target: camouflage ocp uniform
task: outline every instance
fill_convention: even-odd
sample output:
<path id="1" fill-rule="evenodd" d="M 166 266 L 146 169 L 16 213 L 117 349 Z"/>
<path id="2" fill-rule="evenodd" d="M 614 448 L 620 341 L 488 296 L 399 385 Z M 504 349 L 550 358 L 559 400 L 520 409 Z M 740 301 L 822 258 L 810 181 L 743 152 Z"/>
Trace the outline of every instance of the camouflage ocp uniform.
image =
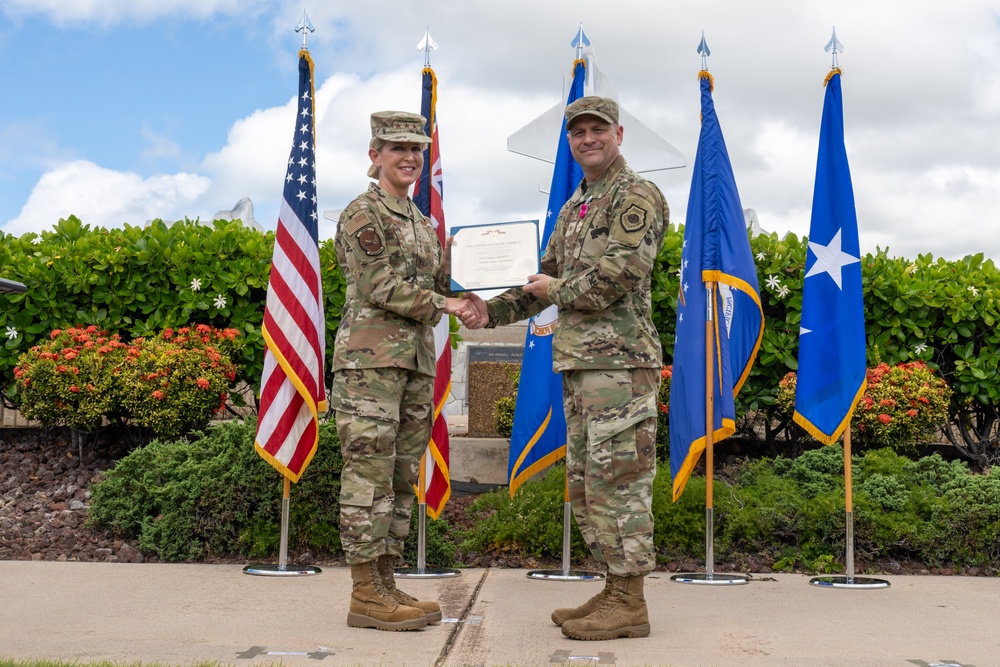
<path id="1" fill-rule="evenodd" d="M 596 560 L 606 562 L 611 573 L 622 576 L 648 573 L 656 565 L 653 550 L 652 483 L 655 472 L 655 438 L 661 347 L 651 314 L 651 271 L 669 219 L 669 208 L 660 190 L 628 167 L 620 155 L 595 183 L 582 182 L 561 211 L 541 262 L 541 272 L 552 277 L 545 301 L 516 288 L 487 301 L 491 326 L 513 322 L 535 314 L 551 304 L 558 306 L 558 319 L 553 338 L 553 370 L 563 372 L 564 403 L 568 435 L 566 460 L 570 499 L 576 520 Z"/>
<path id="2" fill-rule="evenodd" d="M 346 281 L 345 304 L 334 347 L 331 405 L 334 409 L 345 464 L 341 476 L 341 538 L 348 564 L 365 563 L 385 554 L 400 556 L 408 531 L 420 456 L 426 446 L 431 431 L 435 356 L 433 328 L 443 314 L 449 279 L 440 244 L 432 227 L 409 198 L 401 201 L 374 185 L 348 205 L 340 217 L 334 248 Z"/>

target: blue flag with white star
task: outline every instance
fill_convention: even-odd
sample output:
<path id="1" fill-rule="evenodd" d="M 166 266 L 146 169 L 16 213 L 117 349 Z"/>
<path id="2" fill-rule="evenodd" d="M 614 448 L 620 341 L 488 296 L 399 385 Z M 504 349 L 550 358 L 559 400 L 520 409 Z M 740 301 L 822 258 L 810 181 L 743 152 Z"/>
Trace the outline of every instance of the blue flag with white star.
<path id="1" fill-rule="evenodd" d="M 844 140 L 841 71 L 835 68 L 828 77 L 822 119 L 803 293 L 794 420 L 822 443 L 831 444 L 839 439 L 848 424 L 866 383 L 866 348 L 858 226 L 852 185 Z"/>
<path id="2" fill-rule="evenodd" d="M 707 364 L 711 362 L 713 403 L 712 428 L 713 443 L 735 433 L 735 398 L 749 373 L 763 334 L 764 319 L 759 294 L 757 275 L 735 179 L 712 97 L 712 79 L 706 70 L 699 73 L 701 93 L 702 123 L 687 210 L 681 264 L 669 410 L 670 460 L 674 501 L 679 498 L 694 467 L 707 445 Z M 713 303 L 713 314 L 709 322 L 706 305 Z"/>
<path id="3" fill-rule="evenodd" d="M 561 374 L 552 371 L 552 337 L 556 325 L 557 307 L 553 305 L 529 320 L 522 362 L 511 437 L 508 464 L 509 494 L 513 495 L 526 480 L 552 463 L 565 456 L 567 438 Z M 570 153 L 564 117 L 561 127 L 540 251 L 545 249 L 559 213 L 582 179 L 582 171 Z M 586 66 L 582 59 L 574 62 L 574 74 L 566 105 L 583 96 Z"/>

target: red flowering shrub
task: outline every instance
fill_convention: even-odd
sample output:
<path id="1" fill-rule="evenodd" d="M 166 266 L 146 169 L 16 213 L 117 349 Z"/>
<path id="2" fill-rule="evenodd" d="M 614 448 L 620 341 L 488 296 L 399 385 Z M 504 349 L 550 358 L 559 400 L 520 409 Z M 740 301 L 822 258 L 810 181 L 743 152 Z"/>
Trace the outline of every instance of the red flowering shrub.
<path id="1" fill-rule="evenodd" d="M 126 345 L 121 342 L 117 334 L 111 335 L 92 326 L 85 328 L 56 329 L 51 332 L 48 340 L 21 355 L 18 365 L 14 369 L 14 394 L 20 405 L 20 411 L 25 418 L 39 421 L 46 425 L 62 424 L 83 430 L 90 430 L 100 425 L 104 416 L 112 412 L 115 405 L 114 379 L 111 369 L 118 366 L 124 358 Z"/>
<path id="2" fill-rule="evenodd" d="M 109 336 L 92 326 L 85 329 L 53 330 L 48 343 L 34 348 L 20 358 L 14 373 L 21 412 L 26 418 L 40 421 L 45 425 L 63 424 L 85 430 L 100 426 L 104 418 L 129 421 L 162 436 L 176 436 L 206 425 L 214 413 L 224 407 L 229 387 L 236 377 L 236 369 L 229 356 L 239 351 L 242 340 L 235 329 L 217 330 L 204 324 L 175 330 L 167 329 L 159 336 L 149 339 L 137 338 L 130 344 L 122 343 L 117 335 Z"/>
<path id="3" fill-rule="evenodd" d="M 137 356 L 129 356 L 119 371 L 121 384 L 128 388 L 123 398 L 123 406 L 135 424 L 150 429 L 159 435 L 176 436 L 207 425 L 214 412 L 224 409 L 228 389 L 236 377 L 236 369 L 228 353 L 238 351 L 239 335 L 235 330 L 216 330 L 204 324 L 175 330 L 167 329 L 157 337 L 149 339 L 135 339 L 134 344 L 138 350 Z"/>
<path id="4" fill-rule="evenodd" d="M 866 389 L 859 401 L 852 418 L 852 435 L 861 446 L 890 447 L 899 450 L 930 441 L 934 433 L 948 420 L 948 406 L 952 392 L 943 379 L 922 361 L 892 365 L 882 364 L 867 370 Z M 794 411 L 796 373 L 789 373 L 780 381 L 776 404 L 786 415 Z"/>

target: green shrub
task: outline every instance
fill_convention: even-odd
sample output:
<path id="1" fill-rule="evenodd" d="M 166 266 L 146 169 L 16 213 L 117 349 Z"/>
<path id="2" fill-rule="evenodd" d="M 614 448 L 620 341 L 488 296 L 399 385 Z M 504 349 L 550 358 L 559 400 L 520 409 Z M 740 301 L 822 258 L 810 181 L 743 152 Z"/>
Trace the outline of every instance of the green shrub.
<path id="1" fill-rule="evenodd" d="M 450 524 L 444 518 L 432 519 L 428 516 L 425 525 L 425 562 L 428 567 L 454 567 L 457 545 Z M 403 559 L 412 567 L 417 566 L 418 545 L 419 507 L 415 502 L 411 514 L 410 530 L 404 543 Z"/>
<path id="2" fill-rule="evenodd" d="M 93 487 L 88 519 L 93 526 L 111 529 L 121 536 L 137 540 L 141 550 L 165 561 L 197 561 L 217 555 L 274 556 L 278 555 L 282 477 L 254 451 L 255 420 L 218 424 L 193 441 L 156 440 L 121 459 Z M 339 549 L 339 490 L 342 461 L 334 423 L 321 422 L 317 452 L 302 478 L 291 490 L 289 548 L 330 553 Z"/>
<path id="3" fill-rule="evenodd" d="M 561 557 L 563 542 L 563 512 L 565 496 L 565 466 L 558 463 L 542 474 L 537 475 L 519 488 L 513 499 L 505 489 L 483 494 L 467 510 L 476 519 L 474 527 L 465 534 L 460 546 L 465 552 L 476 551 L 508 550 L 538 557 Z M 574 520 L 571 530 L 571 547 L 573 556 L 578 558 L 586 555 L 588 551 Z"/>
<path id="4" fill-rule="evenodd" d="M 495 431 L 501 436 L 509 439 L 512 434 L 512 430 L 516 405 L 517 390 L 519 385 L 520 375 L 520 367 L 515 367 L 505 364 L 505 369 L 513 387 L 513 395 L 502 397 L 494 404 L 493 414 L 494 426 Z"/>
<path id="5" fill-rule="evenodd" d="M 672 365 L 664 365 L 661 369 L 661 379 L 658 394 L 658 406 L 656 440 L 657 460 L 662 461 L 669 461 L 669 413 L 670 389 L 672 378 Z"/>

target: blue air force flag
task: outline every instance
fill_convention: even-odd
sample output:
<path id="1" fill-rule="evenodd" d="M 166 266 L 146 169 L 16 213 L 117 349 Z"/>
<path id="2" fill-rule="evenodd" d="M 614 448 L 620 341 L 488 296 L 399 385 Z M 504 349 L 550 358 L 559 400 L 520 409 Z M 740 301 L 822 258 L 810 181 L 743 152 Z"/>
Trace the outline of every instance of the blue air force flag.
<path id="1" fill-rule="evenodd" d="M 707 415 L 707 391 L 711 390 L 714 397 L 712 424 L 713 443 L 735 432 L 735 397 L 749 373 L 763 334 L 764 320 L 756 271 L 735 179 L 713 102 L 711 76 L 704 69 L 700 74 L 702 122 L 687 211 L 682 256 L 670 401 L 670 458 L 674 501 L 679 498 L 695 464 L 706 447 Z M 712 363 L 712 387 L 707 388 L 706 363 Z M 707 327 L 707 306 L 713 304 L 712 327 Z"/>
<path id="2" fill-rule="evenodd" d="M 794 420 L 821 442 L 830 444 L 838 440 L 847 426 L 866 385 L 866 349 L 858 227 L 851 179 L 844 140 L 841 71 L 834 68 L 828 77 L 822 119 L 803 294 Z"/>
<path id="3" fill-rule="evenodd" d="M 566 425 L 563 406 L 562 377 L 552 370 L 552 335 L 556 325 L 557 309 L 554 305 L 530 319 L 526 337 L 513 423 L 508 464 L 509 493 L 513 496 L 519 486 L 532 476 L 566 454 Z M 582 172 L 570 153 L 564 118 L 561 127 L 541 245 L 541 253 L 545 249 L 560 210 L 582 179 Z M 566 105 L 583 96 L 586 66 L 582 59 L 574 62 L 574 74 Z"/>

